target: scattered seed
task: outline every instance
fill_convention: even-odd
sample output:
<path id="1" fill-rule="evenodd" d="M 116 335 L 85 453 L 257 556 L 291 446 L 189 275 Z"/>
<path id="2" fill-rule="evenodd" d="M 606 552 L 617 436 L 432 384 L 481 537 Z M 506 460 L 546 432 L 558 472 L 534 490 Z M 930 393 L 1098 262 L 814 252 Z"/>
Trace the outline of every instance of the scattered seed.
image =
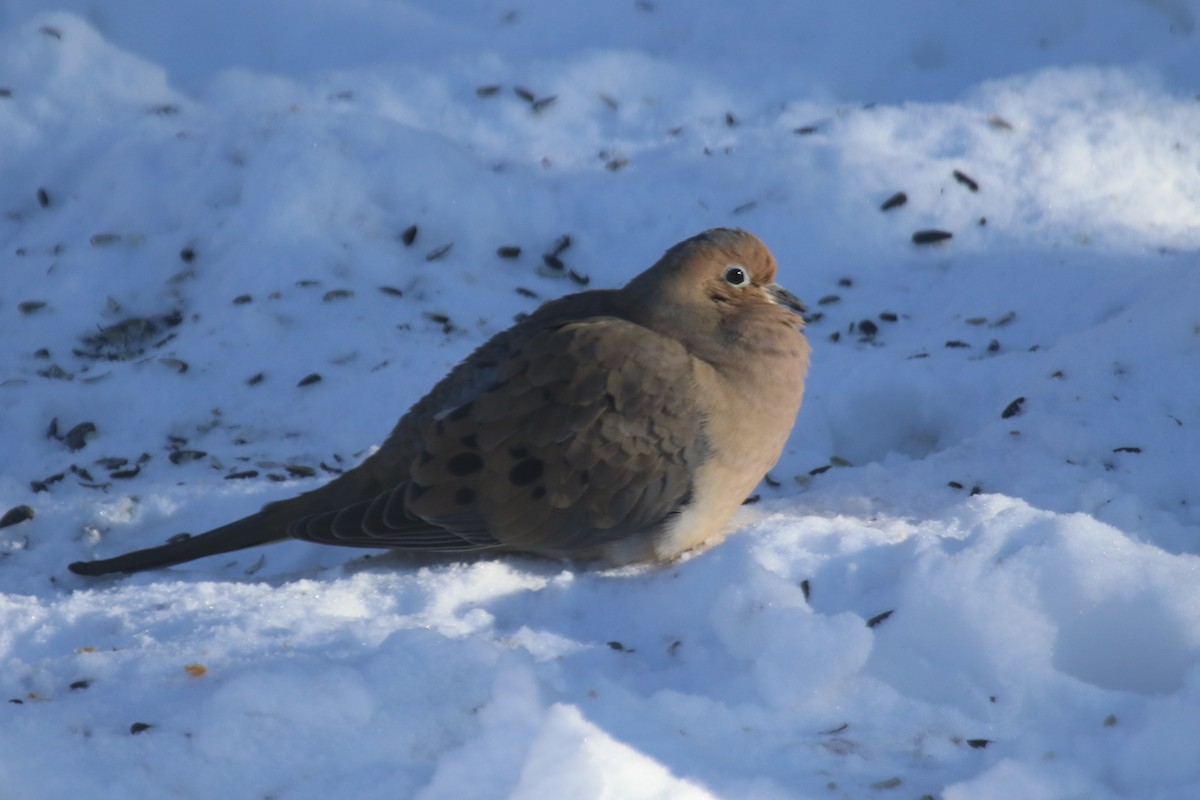
<path id="1" fill-rule="evenodd" d="M 763 480 L 769 487 L 773 488 L 777 488 L 781 486 L 781 482 L 773 477 L 769 474 L 764 475 Z"/>
<path id="2" fill-rule="evenodd" d="M 821 731 L 820 732 L 821 735 L 835 735 L 843 732 L 847 730 L 849 726 L 848 723 L 843 723 L 833 728 Z"/>
<path id="3" fill-rule="evenodd" d="M 184 247 L 179 254 L 180 259 L 186 262 L 192 262 L 195 258 L 195 250 L 191 247 Z"/>
<path id="4" fill-rule="evenodd" d="M 624 158 L 615 158 L 605 163 L 605 168 L 610 171 L 617 171 L 627 166 L 628 160 Z"/>
<path id="5" fill-rule="evenodd" d="M 557 98 L 555 94 L 549 96 L 543 97 L 532 102 L 531 109 L 534 113 L 540 113 L 555 103 Z"/>
<path id="6" fill-rule="evenodd" d="M 898 321 L 898 315 L 893 312 L 882 312 L 879 314 L 879 318 L 884 321 L 893 323 Z"/>
<path id="7" fill-rule="evenodd" d="M 952 480 L 947 483 L 948 486 L 955 489 L 960 490 L 964 488 L 963 484 L 957 481 Z"/>
<path id="8" fill-rule="evenodd" d="M 256 385 L 262 381 L 265 377 L 264 373 L 260 372 L 253 375 L 246 380 L 246 384 L 250 386 Z"/>
<path id="9" fill-rule="evenodd" d="M 85 447 L 88 440 L 95 437 L 97 433 L 97 429 L 94 423 L 90 422 L 83 422 L 75 426 L 60 438 L 62 442 L 72 451 L 77 451 Z"/>
<path id="10" fill-rule="evenodd" d="M 13 93 L 11 89 L 7 87 L 0 87 L 0 98 L 8 98 L 12 97 Z"/>
<path id="11" fill-rule="evenodd" d="M 884 780 L 873 783 L 869 786 L 873 789 L 878 790 L 894 789 L 902 785 L 902 779 L 895 776 Z"/>
<path id="12" fill-rule="evenodd" d="M 992 353 L 997 353 L 1000 349 L 1000 344 L 997 339 L 993 339 L 988 342 L 987 348 L 987 352 Z"/>
<path id="13" fill-rule="evenodd" d="M 610 95 L 600 92 L 598 96 L 602 103 L 610 109 L 616 112 L 619 108 L 619 104 L 617 100 Z"/>
<path id="14" fill-rule="evenodd" d="M 111 471 L 109 476 L 115 479 L 130 479 L 137 476 L 140 472 L 141 466 L 137 466 L 127 469 Z"/>
<path id="15" fill-rule="evenodd" d="M 833 467 L 832 463 L 827 465 L 821 466 L 810 470 L 808 474 L 811 476 L 815 476 L 820 475 L 828 471 Z"/>
<path id="16" fill-rule="evenodd" d="M 880 210 L 885 212 L 902 206 L 906 204 L 908 200 L 907 194 L 902 191 L 898 191 L 885 200 L 880 206 Z"/>
<path id="17" fill-rule="evenodd" d="M 987 116 L 987 122 L 994 128 L 1002 130 L 1013 130 L 1012 124 L 1002 117 L 993 114 Z"/>
<path id="18" fill-rule="evenodd" d="M 1103 720 L 1103 725 L 1106 727 L 1112 727 L 1118 725 L 1118 719 L 1114 714 L 1110 714 Z"/>
<path id="19" fill-rule="evenodd" d="M 35 514 L 34 510 L 28 505 L 18 505 L 5 512 L 0 518 L 0 528 L 9 527 L 34 518 Z"/>
<path id="20" fill-rule="evenodd" d="M 979 184 L 973 179 L 962 171 L 956 169 L 952 172 L 953 176 L 957 182 L 965 186 L 972 192 L 978 192 L 979 188 Z"/>
<path id="21" fill-rule="evenodd" d="M 69 685 L 69 689 L 73 691 L 83 690 L 89 688 L 91 684 L 91 680 L 83 679 L 81 680 L 76 680 Z"/>
<path id="22" fill-rule="evenodd" d="M 811 584 L 809 579 L 806 578 L 801 580 L 799 585 L 805 600 L 808 601 L 811 596 Z"/>
<path id="23" fill-rule="evenodd" d="M 553 270 L 560 272 L 565 271 L 565 265 L 561 259 L 554 253 L 547 253 L 542 255 L 542 259 L 545 266 Z"/>
<path id="24" fill-rule="evenodd" d="M 453 246 L 453 242 L 452 242 L 433 249 L 426 254 L 425 259 L 428 262 L 432 262 L 440 259 L 448 253 Z"/>
<path id="25" fill-rule="evenodd" d="M 418 226 L 414 224 L 409 226 L 400 234 L 399 238 L 405 246 L 411 246 L 416 240 L 418 233 Z"/>
<path id="26" fill-rule="evenodd" d="M 1113 453 L 1126 453 L 1139 454 L 1142 452 L 1142 448 L 1135 446 L 1122 446 L 1113 449 Z"/>
<path id="27" fill-rule="evenodd" d="M 323 296 L 322 300 L 325 302 L 331 302 L 336 300 L 347 299 L 354 296 L 353 290 L 343 289 L 334 289 L 326 292 Z"/>
<path id="28" fill-rule="evenodd" d="M 818 301 L 818 305 L 828 305 L 840 302 L 841 298 L 839 295 L 833 294 L 822 296 Z"/>
<path id="29" fill-rule="evenodd" d="M 509 259 L 515 259 L 519 257 L 521 253 L 521 248 L 518 246 L 502 246 L 497 249 L 496 253 L 500 258 Z"/>
<path id="30" fill-rule="evenodd" d="M 478 86 L 475 91 L 478 97 L 490 97 L 498 94 L 501 88 L 499 85 L 493 84 Z"/>
<path id="31" fill-rule="evenodd" d="M 797 135 L 811 135 L 817 133 L 819 129 L 817 125 L 807 125 L 796 128 L 792 132 Z"/>
<path id="32" fill-rule="evenodd" d="M 120 240 L 120 235 L 113 233 L 103 232 L 94 234 L 90 238 L 90 242 L 93 246 L 98 247 L 112 245 Z"/>
<path id="33" fill-rule="evenodd" d="M 568 271 L 568 276 L 571 281 L 578 285 L 583 286 L 590 284 L 590 277 L 572 269 Z"/>
<path id="34" fill-rule="evenodd" d="M 36 312 L 46 307 L 47 305 L 46 301 L 36 300 L 31 300 L 29 301 L 23 301 L 18 304 L 18 307 L 21 313 L 28 315 Z"/>
<path id="35" fill-rule="evenodd" d="M 976 496 L 982 493 L 982 488 L 978 485 L 974 485 L 971 489 L 969 495 L 972 496 Z"/>
<path id="36" fill-rule="evenodd" d="M 735 127 L 738 123 L 737 119 L 732 112 L 726 112 L 724 117 L 725 123 L 728 127 Z"/>
<path id="37" fill-rule="evenodd" d="M 972 317 L 964 320 L 966 324 L 974 326 L 980 326 L 986 323 L 987 321 L 986 317 Z"/>
<path id="38" fill-rule="evenodd" d="M 538 294 L 531 290 L 524 287 L 516 287 L 515 289 L 516 293 L 524 297 L 531 299 L 538 299 Z"/>
<path id="39" fill-rule="evenodd" d="M 757 207 L 758 203 L 752 200 L 744 203 L 734 208 L 731 212 L 735 215 L 742 214 L 752 210 Z"/>
<path id="40" fill-rule="evenodd" d="M 752 505 L 757 503 L 761 500 L 761 495 L 757 494 L 753 494 L 745 499 L 742 503 L 742 505 Z"/>
<path id="41" fill-rule="evenodd" d="M 332 466 L 323 461 L 319 462 L 319 466 L 328 473 L 338 475 L 343 474 L 344 470 L 338 467 Z"/>
<path id="42" fill-rule="evenodd" d="M 290 476 L 298 478 L 310 478 L 316 476 L 316 470 L 310 467 L 303 465 L 284 465 L 284 469 Z"/>
<path id="43" fill-rule="evenodd" d="M 673 137 L 673 138 L 681 136 L 683 132 L 683 127 L 672 127 L 667 130 L 667 135 Z"/>
<path id="44" fill-rule="evenodd" d="M 130 727 L 130 732 L 133 736 L 139 734 L 152 728 L 153 726 L 147 723 L 141 722 L 135 722 Z"/>
<path id="45" fill-rule="evenodd" d="M 378 286 L 379 291 L 390 296 L 397 297 L 403 297 L 403 291 L 394 287 L 384 285 L 379 287 Z"/>
<path id="46" fill-rule="evenodd" d="M 888 610 L 872 617 L 866 621 L 866 626 L 873 629 L 886 620 L 894 613 L 894 610 Z"/>
<path id="47" fill-rule="evenodd" d="M 196 663 L 191 663 L 184 666 L 185 673 L 192 677 L 202 677 L 207 673 L 207 669 L 204 665 Z"/>
<path id="48" fill-rule="evenodd" d="M 254 478 L 258 476 L 259 471 L 252 469 L 229 473 L 223 477 L 227 480 L 237 480 Z"/>
<path id="49" fill-rule="evenodd" d="M 537 96 L 531 91 L 521 86 L 514 86 L 514 93 L 526 102 L 533 103 Z"/>
<path id="50" fill-rule="evenodd" d="M 36 192 L 37 199 L 39 204 L 43 208 L 50 206 L 50 195 L 44 187 L 39 187 Z"/>
<path id="51" fill-rule="evenodd" d="M 190 449 L 179 449 L 171 452 L 168 458 L 173 464 L 177 465 L 193 461 L 199 460 L 207 456 L 207 452 Z"/>
<path id="52" fill-rule="evenodd" d="M 40 27 L 39 31 L 43 34 L 58 40 L 62 40 L 62 34 L 57 28 L 47 25 Z"/>
<path id="53" fill-rule="evenodd" d="M 1002 327 L 1013 321 L 1016 317 L 1016 312 L 1010 310 L 993 322 L 991 323 L 990 327 Z"/>
<path id="54" fill-rule="evenodd" d="M 959 340 L 950 340 L 945 343 L 944 347 L 953 349 L 970 348 L 971 345 L 969 343 Z"/>
<path id="55" fill-rule="evenodd" d="M 1015 399 L 1005 407 L 1001 415 L 1001 419 L 1007 419 L 1022 413 L 1023 408 L 1026 398 L 1022 396 Z"/>
<path id="56" fill-rule="evenodd" d="M 918 231 L 912 234 L 912 242 L 916 244 L 931 244 L 940 242 L 952 238 L 953 234 L 946 231 L 933 229 Z"/>
<path id="57" fill-rule="evenodd" d="M 253 300 L 252 296 L 248 294 L 237 295 L 233 300 L 232 303 L 236 305 L 248 304 Z"/>
<path id="58" fill-rule="evenodd" d="M 311 373 L 300 380 L 297 385 L 299 387 L 304 387 L 318 382 L 322 380 L 321 374 L 316 373 Z"/>
<path id="59" fill-rule="evenodd" d="M 858 323 L 858 329 L 866 338 L 874 338 L 878 332 L 878 327 L 871 319 L 864 319 Z"/>
<path id="60" fill-rule="evenodd" d="M 979 738 L 977 739 L 967 739 L 966 742 L 971 748 L 978 749 L 986 748 L 993 741 L 991 740 Z"/>
<path id="61" fill-rule="evenodd" d="M 613 651 L 631 653 L 636 652 L 635 648 L 628 648 L 618 641 L 610 641 L 606 643 Z"/>
<path id="62" fill-rule="evenodd" d="M 836 331 L 829 335 L 829 340 L 835 343 L 839 341 L 841 335 L 840 331 Z"/>
<path id="63" fill-rule="evenodd" d="M 165 103 L 167 104 L 159 104 L 151 106 L 149 110 L 150 113 L 162 116 L 173 116 L 178 114 L 181 110 L 179 106 L 175 104 Z"/>

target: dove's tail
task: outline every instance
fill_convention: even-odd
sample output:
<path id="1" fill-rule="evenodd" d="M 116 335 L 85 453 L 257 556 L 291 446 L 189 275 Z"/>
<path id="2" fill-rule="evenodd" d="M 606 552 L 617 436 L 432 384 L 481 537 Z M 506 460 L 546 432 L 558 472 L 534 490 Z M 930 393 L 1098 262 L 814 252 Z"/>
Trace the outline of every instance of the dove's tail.
<path id="1" fill-rule="evenodd" d="M 281 529 L 268 508 L 264 510 L 204 533 L 160 546 L 139 550 L 109 559 L 71 563 L 68 568 L 78 575 L 96 576 L 120 572 L 128 573 L 173 565 L 204 557 L 243 549 L 287 538 L 286 528 Z"/>

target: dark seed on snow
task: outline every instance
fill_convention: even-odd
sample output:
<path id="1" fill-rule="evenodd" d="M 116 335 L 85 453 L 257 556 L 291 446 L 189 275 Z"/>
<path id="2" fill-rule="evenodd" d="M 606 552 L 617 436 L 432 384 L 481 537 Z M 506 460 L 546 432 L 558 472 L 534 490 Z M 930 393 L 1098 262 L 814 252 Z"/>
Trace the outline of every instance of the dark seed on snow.
<path id="1" fill-rule="evenodd" d="M 300 380 L 297 385 L 299 387 L 304 387 L 313 384 L 322 380 L 322 377 L 317 373 L 311 373 Z"/>
<path id="2" fill-rule="evenodd" d="M 501 86 L 493 84 L 476 87 L 476 93 L 478 97 L 488 97 L 496 95 L 500 90 Z"/>
<path id="3" fill-rule="evenodd" d="M 1005 407 L 1001 415 L 1002 419 L 1007 419 L 1022 413 L 1025 397 L 1022 396 L 1015 399 Z"/>
<path id="4" fill-rule="evenodd" d="M 880 210 L 885 212 L 902 206 L 906 204 L 908 200 L 907 196 L 905 192 L 900 191 L 895 193 L 885 200 L 880 206 Z"/>
<path id="5" fill-rule="evenodd" d="M 977 192 L 979 189 L 979 184 L 973 179 L 960 170 L 954 170 L 952 174 L 956 181 L 965 186 L 972 192 Z"/>
<path id="6" fill-rule="evenodd" d="M 245 470 L 228 474 L 223 477 L 227 480 L 232 480 L 247 479 L 257 477 L 260 473 L 256 470 L 250 469 L 252 470 Z"/>
<path id="7" fill-rule="evenodd" d="M 519 257 L 521 253 L 521 248 L 518 246 L 500 246 L 496 252 L 498 257 L 506 259 L 515 259 Z"/>
<path id="8" fill-rule="evenodd" d="M 940 242 L 952 238 L 953 234 L 946 231 L 933 229 L 918 231 L 912 234 L 912 242 L 916 244 L 931 244 Z"/>
<path id="9" fill-rule="evenodd" d="M 571 246 L 572 242 L 572 237 L 568 234 L 562 234 L 555 242 L 550 252 L 555 256 L 559 255 Z"/>
<path id="10" fill-rule="evenodd" d="M 866 621 L 867 628 L 874 628 L 889 618 L 894 612 L 893 610 L 888 610 L 872 617 Z"/>
<path id="11" fill-rule="evenodd" d="M 440 259 L 448 253 L 453 246 L 453 242 L 435 248 L 425 255 L 425 260 L 428 262 L 432 262 Z"/>
<path id="12" fill-rule="evenodd" d="M 206 451 L 201 451 L 189 449 L 182 449 L 171 452 L 168 458 L 172 463 L 177 465 L 201 459 L 207 455 Z"/>
<path id="13" fill-rule="evenodd" d="M 888 322 L 898 322 L 898 315 L 893 312 L 881 312 L 879 316 L 881 320 Z"/>
<path id="14" fill-rule="evenodd" d="M 50 204 L 50 197 L 46 189 L 42 187 L 38 187 L 36 194 L 40 207 L 47 208 Z"/>
<path id="15" fill-rule="evenodd" d="M 401 233 L 400 238 L 405 246 L 411 246 L 416 240 L 418 232 L 418 226 L 414 224 L 409 226 Z"/>
<path id="16" fill-rule="evenodd" d="M 12 526 L 33 518 L 36 514 L 31 507 L 27 505 L 19 505 L 10 509 L 0 517 L 0 528 Z"/>

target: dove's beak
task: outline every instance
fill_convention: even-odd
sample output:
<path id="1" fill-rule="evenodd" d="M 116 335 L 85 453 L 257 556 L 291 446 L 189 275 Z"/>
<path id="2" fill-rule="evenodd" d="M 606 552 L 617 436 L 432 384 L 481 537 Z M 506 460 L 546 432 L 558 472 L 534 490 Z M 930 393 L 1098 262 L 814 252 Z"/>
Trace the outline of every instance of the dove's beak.
<path id="1" fill-rule="evenodd" d="M 768 293 L 776 303 L 786 307 L 799 314 L 803 314 L 807 311 L 801 300 L 778 284 L 770 284 L 765 287 Z"/>

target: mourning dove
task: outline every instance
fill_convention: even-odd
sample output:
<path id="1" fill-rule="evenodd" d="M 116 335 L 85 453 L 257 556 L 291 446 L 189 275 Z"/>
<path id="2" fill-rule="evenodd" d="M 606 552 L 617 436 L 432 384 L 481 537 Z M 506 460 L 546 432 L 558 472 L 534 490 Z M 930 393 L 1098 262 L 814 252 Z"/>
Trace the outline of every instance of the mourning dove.
<path id="1" fill-rule="evenodd" d="M 105 560 L 71 563 L 71 571 L 86 575 L 139 571 L 290 538 L 325 544 L 456 554 L 487 550 L 624 563 L 667 560 L 717 535 L 780 455 L 800 407 L 810 351 L 797 298 L 776 284 L 776 260 L 759 238 L 739 229 L 712 229 L 675 245 L 655 264 L 619 290 L 592 290 L 552 301 L 479 347 L 405 414 L 379 449 L 356 467 L 326 485 L 200 535 Z"/>

